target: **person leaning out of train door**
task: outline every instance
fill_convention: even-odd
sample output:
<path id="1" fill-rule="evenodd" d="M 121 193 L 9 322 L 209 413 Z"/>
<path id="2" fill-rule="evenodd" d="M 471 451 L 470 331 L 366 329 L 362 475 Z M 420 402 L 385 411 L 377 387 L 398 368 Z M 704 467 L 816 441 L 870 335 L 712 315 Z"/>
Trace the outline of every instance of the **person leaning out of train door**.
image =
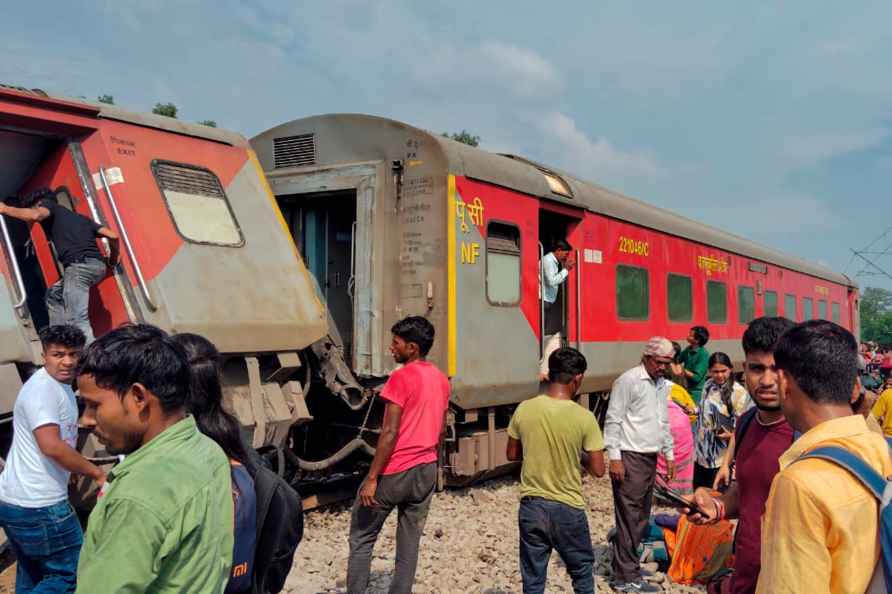
<path id="1" fill-rule="evenodd" d="M 611 391 L 605 424 L 605 442 L 609 460 L 609 471 L 613 490 L 616 531 L 613 560 L 613 589 L 619 592 L 658 592 L 662 589 L 643 581 L 639 563 L 638 548 L 643 530 L 649 519 L 655 482 L 658 453 L 662 453 L 666 461 L 668 483 L 673 480 L 675 472 L 673 441 L 668 418 L 668 397 L 669 383 L 664 377 L 673 359 L 674 350 L 671 342 L 663 337 L 653 337 L 647 342 L 640 364 L 622 374 L 614 383 Z"/>
<path id="2" fill-rule="evenodd" d="M 391 374 L 379 396 L 386 402 L 384 417 L 373 460 L 367 476 L 360 488 L 353 506 L 349 537 L 349 556 L 347 572 L 347 590 L 349 594 L 364 594 L 369 581 L 373 548 L 385 521 L 394 508 L 398 508 L 395 569 L 389 588 L 389 594 L 408 594 L 412 591 L 418 558 L 419 544 L 436 484 L 438 449 L 443 437 L 450 390 L 448 378 L 426 357 L 433 344 L 435 332 L 433 325 L 422 316 L 410 316 L 393 325 L 391 351 L 395 361 L 403 366 Z"/>
<path id="3" fill-rule="evenodd" d="M 703 387 L 708 376 L 708 362 L 710 354 L 705 348 L 710 337 L 708 329 L 702 326 L 693 326 L 690 331 L 687 340 L 689 346 L 684 349 L 680 356 L 680 361 L 684 375 L 687 380 L 687 389 L 699 407 Z"/>
<path id="4" fill-rule="evenodd" d="M 95 338 L 89 319 L 89 292 L 91 287 L 99 283 L 117 263 L 119 258 L 118 236 L 116 232 L 64 207 L 59 205 L 55 193 L 44 187 L 25 198 L 20 209 L 0 202 L 0 215 L 7 215 L 30 224 L 39 222 L 54 246 L 63 269 L 62 277 L 45 292 L 50 325 L 69 324 L 77 326 L 85 334 L 88 345 Z M 108 240 L 109 254 L 107 260 L 102 257 L 96 241 L 100 237 Z"/>
<path id="5" fill-rule="evenodd" d="M 585 471 L 594 476 L 603 476 L 605 471 L 603 438 L 594 415 L 575 402 L 587 365 L 586 359 L 577 350 L 565 347 L 557 350 L 549 356 L 549 382 L 544 393 L 523 402 L 517 408 L 508 427 L 507 459 L 522 462 L 521 477 L 521 499 L 518 515 L 520 538 L 520 565 L 524 594 L 542 594 L 545 590 L 547 566 L 553 549 L 557 550 L 571 577 L 575 594 L 594 594 L 595 588 L 592 569 L 594 555 L 585 510 L 580 469 L 580 456 Z"/>
<path id="6" fill-rule="evenodd" d="M 572 256 L 572 248 L 569 243 L 564 240 L 558 240 L 554 243 L 552 251 L 545 255 L 542 261 L 542 284 L 541 291 L 545 312 L 545 333 L 547 337 L 543 356 L 540 362 L 540 381 L 547 381 L 549 372 L 548 363 L 550 354 L 561 347 L 562 312 L 561 307 L 557 302 L 559 288 L 566 280 L 570 271 L 575 267 L 576 263 Z"/>

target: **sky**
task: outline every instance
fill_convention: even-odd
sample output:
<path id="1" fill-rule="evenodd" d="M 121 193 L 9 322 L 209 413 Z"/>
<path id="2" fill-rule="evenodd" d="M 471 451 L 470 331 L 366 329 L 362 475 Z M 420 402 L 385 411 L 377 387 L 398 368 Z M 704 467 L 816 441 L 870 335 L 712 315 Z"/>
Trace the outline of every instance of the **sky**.
<path id="1" fill-rule="evenodd" d="M 892 176 L 892 76 L 890 72 L 892 3 L 800 1 L 778 3 L 694 1 L 675 3 L 611 1 L 520 2 L 455 0 L 444 2 L 326 0 L 322 2 L 206 0 L 88 0 L 54 5 L 50 19 L 45 4 L 17 2 L 5 6 L 0 31 L 6 50 L 0 58 L 0 82 L 88 98 L 111 93 L 119 106 L 146 112 L 157 102 L 174 102 L 185 120 L 210 120 L 250 137 L 282 122 L 319 113 L 350 112 L 388 116 L 432 131 L 469 131 L 482 137 L 482 149 L 524 155 L 642 200 L 848 274 L 863 286 L 892 287 L 891 277 L 870 273 L 851 250 L 890 251 L 890 255 L 869 256 L 892 275 L 892 205 L 886 187 Z"/>

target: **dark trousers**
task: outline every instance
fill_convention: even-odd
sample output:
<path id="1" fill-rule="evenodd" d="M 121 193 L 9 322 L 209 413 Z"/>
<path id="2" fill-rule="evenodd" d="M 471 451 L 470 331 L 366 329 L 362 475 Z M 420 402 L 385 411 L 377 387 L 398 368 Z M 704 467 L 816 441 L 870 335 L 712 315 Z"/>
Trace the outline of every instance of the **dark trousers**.
<path id="1" fill-rule="evenodd" d="M 0 525 L 5 531 L 17 560 L 16 582 L 15 593 L 20 594 L 38 593 L 49 594 L 74 593 L 76 585 L 76 576 L 80 550 L 83 540 L 82 530 L 76 515 L 67 500 L 50 506 L 38 508 L 25 508 L 0 502 Z"/>
<path id="2" fill-rule="evenodd" d="M 49 316 L 49 325 L 71 324 L 76 326 L 83 331 L 87 339 L 87 344 L 91 343 L 94 337 L 88 314 L 89 310 L 89 299 L 91 287 L 99 283 L 109 273 L 106 263 L 102 260 L 94 258 L 88 258 L 82 262 L 74 263 L 65 266 L 62 277 L 46 290 L 45 299 Z"/>
<path id="3" fill-rule="evenodd" d="M 547 569 L 552 550 L 556 550 L 564 563 L 571 578 L 575 594 L 594 594 L 595 588 L 593 573 L 594 556 L 587 518 L 583 510 L 559 502 L 536 497 L 523 497 L 519 508 L 518 519 L 520 538 L 520 565 L 524 594 L 541 594 L 545 592 Z"/>
<path id="4" fill-rule="evenodd" d="M 412 590 L 417 565 L 419 544 L 436 484 L 437 470 L 436 462 L 413 467 L 403 472 L 379 477 L 376 495 L 379 505 L 375 507 L 363 507 L 358 496 L 353 505 L 349 539 L 350 550 L 347 575 L 347 594 L 364 594 L 369 581 L 372 552 L 379 533 L 386 519 L 394 508 L 398 509 L 395 568 L 389 590 L 389 594 L 409 594 Z"/>
<path id="5" fill-rule="evenodd" d="M 700 487 L 704 487 L 711 490 L 713 486 L 716 476 L 719 470 L 718 468 L 708 468 L 695 462 L 693 481 L 693 487 L 695 490 Z"/>
<path id="6" fill-rule="evenodd" d="M 651 510 L 653 490 L 656 474 L 657 453 L 647 454 L 623 451 L 621 453 L 626 476 L 622 482 L 612 481 L 616 530 L 613 559 L 612 563 L 614 578 L 617 582 L 633 582 L 641 579 L 638 550 L 641 540 L 641 536 L 648 522 Z"/>

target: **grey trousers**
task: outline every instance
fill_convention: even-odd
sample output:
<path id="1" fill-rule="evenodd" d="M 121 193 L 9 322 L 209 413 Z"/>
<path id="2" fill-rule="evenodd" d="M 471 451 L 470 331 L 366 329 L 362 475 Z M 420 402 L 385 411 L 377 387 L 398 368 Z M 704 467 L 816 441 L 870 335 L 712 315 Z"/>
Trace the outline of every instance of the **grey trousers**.
<path id="1" fill-rule="evenodd" d="M 642 533 L 650 517 L 653 491 L 656 475 L 657 453 L 647 454 L 626 451 L 622 451 L 621 456 L 625 471 L 624 480 L 620 483 L 612 481 L 614 503 L 616 534 L 612 566 L 614 578 L 617 582 L 633 582 L 639 580 L 641 576 L 637 549 L 641 541 Z"/>
<path id="2" fill-rule="evenodd" d="M 363 507 L 358 497 L 353 505 L 349 539 L 350 550 L 347 574 L 347 594 L 364 594 L 369 581 L 373 548 L 384 522 L 395 507 L 398 511 L 395 568 L 388 594 L 409 594 L 412 590 L 416 570 L 420 540 L 436 485 L 437 463 L 428 463 L 413 467 L 403 472 L 381 476 L 378 482 L 376 497 L 380 505 L 376 507 Z"/>
<path id="3" fill-rule="evenodd" d="M 89 308 L 89 296 L 90 288 L 100 282 L 108 272 L 106 264 L 103 260 L 89 258 L 83 262 L 70 264 L 65 267 L 62 278 L 47 289 L 45 299 L 48 311 L 50 325 L 69 324 L 76 326 L 83 331 L 87 339 L 87 344 L 93 341 L 94 337 L 88 316 Z"/>

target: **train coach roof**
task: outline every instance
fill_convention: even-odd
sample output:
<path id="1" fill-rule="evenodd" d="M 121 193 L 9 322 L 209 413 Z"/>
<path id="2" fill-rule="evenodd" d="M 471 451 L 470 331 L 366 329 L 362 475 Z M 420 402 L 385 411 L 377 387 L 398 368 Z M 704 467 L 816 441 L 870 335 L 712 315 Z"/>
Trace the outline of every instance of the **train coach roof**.
<path id="1" fill-rule="evenodd" d="M 89 101 L 79 98 L 72 98 L 59 95 L 52 95 L 38 89 L 30 89 L 0 84 L 0 92 L 19 96 L 21 100 L 42 104 L 51 108 L 55 107 L 64 109 L 77 108 L 94 117 L 125 122 L 141 126 L 154 128 L 184 135 L 202 138 L 235 146 L 247 146 L 247 139 L 238 133 L 227 130 L 179 120 L 175 118 L 149 113 L 132 112 L 113 105 Z"/>
<path id="2" fill-rule="evenodd" d="M 450 158 L 452 172 L 515 189 L 556 201 L 586 208 L 592 211 L 721 249 L 728 252 L 801 272 L 846 286 L 856 287 L 855 283 L 846 276 L 826 267 L 797 258 L 703 223 L 609 189 L 592 182 L 581 180 L 564 171 L 517 156 L 491 153 L 440 137 L 436 137 L 448 152 L 459 158 Z M 544 175 L 546 172 L 557 176 L 571 188 L 572 198 L 552 192 Z"/>
<path id="3" fill-rule="evenodd" d="M 350 128 L 349 138 L 364 138 L 363 142 L 375 144 L 375 137 L 387 137 L 396 126 L 423 135 L 439 145 L 445 155 L 451 173 L 494 184 L 551 200 L 588 209 L 594 212 L 718 248 L 731 253 L 794 270 L 846 286 L 857 286 L 851 279 L 826 267 L 800 259 L 642 201 L 628 197 L 597 184 L 579 179 L 561 170 L 517 156 L 494 153 L 451 140 L 440 135 L 390 119 L 360 114 L 330 114 L 297 120 L 277 127 L 262 134 L 299 132 L 302 127 L 310 123 L 320 130 L 339 128 Z M 544 172 L 558 177 L 570 187 L 572 198 L 553 193 Z"/>

